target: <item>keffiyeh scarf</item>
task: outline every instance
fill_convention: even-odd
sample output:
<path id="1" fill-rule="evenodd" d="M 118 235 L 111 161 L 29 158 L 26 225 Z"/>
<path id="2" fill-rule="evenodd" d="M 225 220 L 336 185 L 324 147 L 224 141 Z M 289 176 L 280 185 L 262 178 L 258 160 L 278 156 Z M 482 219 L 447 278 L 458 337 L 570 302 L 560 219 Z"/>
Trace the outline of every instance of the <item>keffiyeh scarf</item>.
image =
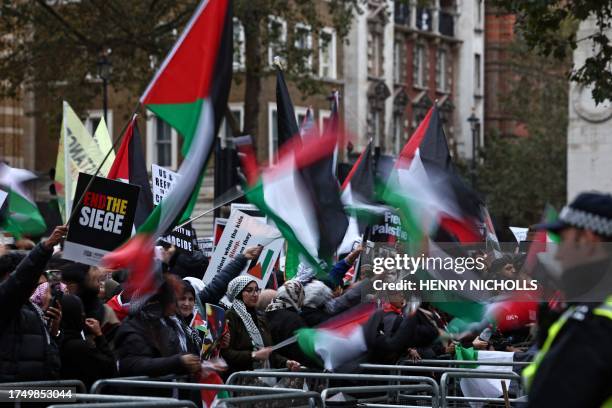
<path id="1" fill-rule="evenodd" d="M 283 286 L 278 289 L 277 294 L 273 301 L 268 305 L 265 311 L 267 312 L 290 308 L 292 307 L 298 311 L 300 311 L 304 302 L 304 289 L 301 283 L 296 280 L 290 280 L 285 282 Z"/>
<path id="2" fill-rule="evenodd" d="M 260 332 L 251 315 L 248 311 L 243 301 L 237 298 L 247 285 L 256 281 L 248 276 L 243 275 L 235 278 L 229 283 L 227 295 L 232 302 L 232 307 L 240 317 L 248 332 L 252 343 L 255 349 L 259 349 L 264 347 L 263 339 Z"/>

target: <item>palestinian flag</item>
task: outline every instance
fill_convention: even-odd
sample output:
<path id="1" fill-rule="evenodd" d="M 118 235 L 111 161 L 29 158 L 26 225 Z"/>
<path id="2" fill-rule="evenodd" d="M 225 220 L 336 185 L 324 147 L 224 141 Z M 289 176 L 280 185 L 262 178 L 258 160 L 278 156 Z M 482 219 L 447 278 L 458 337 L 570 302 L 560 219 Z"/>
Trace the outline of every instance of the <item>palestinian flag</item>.
<path id="1" fill-rule="evenodd" d="M 367 351 L 367 344 L 363 326 L 369 319 L 375 308 L 373 302 L 353 308 L 330 321 L 325 322 L 316 328 L 306 328 L 297 330 L 297 342 L 303 353 L 315 361 L 321 361 L 325 369 L 332 371 L 345 364 L 352 361 Z"/>
<path id="2" fill-rule="evenodd" d="M 546 252 L 555 247 L 560 241 L 559 235 L 547 230 L 538 230 L 535 234 L 533 241 L 529 247 L 526 262 L 527 271 L 533 272 L 538 262 L 538 254 Z M 558 219 L 558 214 L 552 205 L 548 204 L 545 207 L 544 212 L 541 218 L 543 224 L 552 223 Z"/>
<path id="3" fill-rule="evenodd" d="M 153 209 L 152 194 L 146 167 L 146 162 L 142 150 L 141 139 L 136 120 L 136 115 L 134 115 L 125 132 L 120 148 L 109 172 L 107 178 L 112 179 L 119 180 L 140 186 L 140 190 L 135 217 L 135 225 L 137 228 L 142 225 Z"/>
<path id="4" fill-rule="evenodd" d="M 340 198 L 339 187 L 336 179 L 331 177 L 328 166 L 338 139 L 336 134 L 328 132 L 314 143 L 302 143 L 297 136 L 283 146 L 280 153 L 278 163 L 273 167 L 265 169 L 260 175 L 257 169 L 257 164 L 252 147 L 245 145 L 239 146 L 242 152 L 243 168 L 249 184 L 247 199 L 272 219 L 287 241 L 289 246 L 296 248 L 305 261 L 321 272 L 324 268 L 322 264 L 330 262 L 333 254 L 345 235 L 348 223 Z"/>
<path id="5" fill-rule="evenodd" d="M 280 147 L 300 132 L 299 130 L 293 105 L 287 87 L 282 69 L 277 64 L 276 68 L 277 72 L 276 77 L 276 93 L 277 115 L 278 147 Z"/>
<path id="6" fill-rule="evenodd" d="M 338 249 L 338 254 L 350 253 L 353 242 L 357 240 L 361 240 L 368 224 L 376 220 L 377 216 L 382 215 L 388 208 L 375 203 L 375 195 L 374 176 L 372 152 L 372 141 L 370 141 L 353 166 L 341 186 L 341 199 L 345 207 L 346 212 L 350 215 L 348 229 L 343 241 Z"/>
<path id="7" fill-rule="evenodd" d="M 3 206 L 7 209 L 0 222 L 0 226 L 7 232 L 11 233 L 17 240 L 24 235 L 29 236 L 39 236 L 45 233 L 47 228 L 43 218 L 31 194 L 27 183 L 36 180 L 38 177 L 33 173 L 27 170 L 14 168 L 0 162 L 0 187 L 6 194 L 5 202 Z"/>
<path id="8" fill-rule="evenodd" d="M 420 124 L 400 154 L 391 181 L 391 187 L 419 205 L 420 212 L 416 218 L 425 221 L 425 233 L 436 233 L 435 228 L 439 228 L 442 240 L 465 242 L 481 242 L 483 237 L 479 230 L 482 223 L 482 203 L 476 195 L 457 175 L 453 165 L 437 107 L 434 105 Z"/>
<path id="9" fill-rule="evenodd" d="M 142 96 L 141 101 L 146 107 L 177 130 L 183 137 L 182 153 L 185 157 L 178 171 L 181 181 L 161 202 L 141 226 L 134 237 L 121 247 L 104 258 L 104 263 L 111 268 L 128 268 L 132 270 L 128 286 L 140 288 L 140 293 L 150 293 L 156 286 L 152 272 L 153 246 L 156 239 L 183 220 L 188 219 L 196 202 L 203 177 L 203 173 L 225 110 L 231 82 L 232 66 L 232 19 L 231 4 L 229 0 L 201 1 L 185 29 Z"/>

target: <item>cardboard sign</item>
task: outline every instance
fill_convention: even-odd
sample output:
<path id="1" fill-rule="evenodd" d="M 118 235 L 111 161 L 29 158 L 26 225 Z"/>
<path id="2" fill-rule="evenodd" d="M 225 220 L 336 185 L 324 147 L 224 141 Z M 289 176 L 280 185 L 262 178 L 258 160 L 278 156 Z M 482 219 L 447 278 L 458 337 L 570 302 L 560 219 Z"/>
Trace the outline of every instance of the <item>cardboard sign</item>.
<path id="1" fill-rule="evenodd" d="M 407 232 L 402 228 L 400 218 L 395 212 L 389 210 L 382 216 L 378 223 L 372 225 L 371 230 L 370 240 L 374 242 L 395 242 L 399 240 L 407 240 L 408 236 Z"/>
<path id="2" fill-rule="evenodd" d="M 230 213 L 233 213 L 235 211 L 241 211 L 246 214 L 253 217 L 259 217 L 263 219 L 265 218 L 264 214 L 253 204 L 245 203 L 232 203 L 230 207 Z"/>
<path id="3" fill-rule="evenodd" d="M 213 253 L 214 247 L 213 237 L 206 237 L 202 238 L 198 238 L 197 240 L 197 244 L 200 250 L 204 255 L 204 256 L 209 258 L 211 257 Z"/>
<path id="4" fill-rule="evenodd" d="M 522 242 L 527 240 L 527 236 L 529 229 L 529 228 L 520 227 L 516 227 L 510 226 L 509 228 L 515 237 L 518 243 Z"/>
<path id="5" fill-rule="evenodd" d="M 77 208 L 76 213 L 69 225 L 68 234 L 64 245 L 63 258 L 91 265 L 99 265 L 103 256 L 117 248 L 131 236 L 137 204 L 140 187 L 122 182 L 96 177 Z M 75 201 L 79 199 L 85 190 L 92 176 L 80 172 L 76 190 Z"/>
<path id="6" fill-rule="evenodd" d="M 259 245 L 263 246 L 262 252 L 258 258 L 250 261 L 241 274 L 251 275 L 261 288 L 265 287 L 284 243 L 281 233 L 276 228 L 262 222 L 255 217 L 250 216 L 240 211 L 234 211 L 229 218 L 220 240 L 216 247 L 203 279 L 204 284 L 210 283 L 215 275 L 221 271 L 224 266 L 247 248 Z"/>
<path id="7" fill-rule="evenodd" d="M 197 240 L 196 231 L 192 227 L 190 222 L 183 227 L 173 229 L 170 233 L 160 238 L 164 241 L 175 246 L 177 250 L 189 253 L 191 253 L 196 250 L 198 250 L 197 244 Z"/>
<path id="8" fill-rule="evenodd" d="M 153 204 L 158 205 L 161 201 L 172 189 L 180 177 L 178 173 L 169 170 L 152 163 L 152 186 Z"/>

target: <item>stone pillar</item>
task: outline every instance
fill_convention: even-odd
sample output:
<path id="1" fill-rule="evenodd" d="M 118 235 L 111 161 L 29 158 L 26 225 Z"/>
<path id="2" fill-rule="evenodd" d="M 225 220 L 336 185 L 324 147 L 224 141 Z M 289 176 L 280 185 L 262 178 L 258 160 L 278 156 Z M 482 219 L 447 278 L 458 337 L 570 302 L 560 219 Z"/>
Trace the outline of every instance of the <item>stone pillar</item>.
<path id="1" fill-rule="evenodd" d="M 591 95 L 591 88 L 580 85 L 570 82 L 568 125 L 567 174 L 567 189 L 568 201 L 574 198 L 579 192 L 587 190 L 597 190 L 607 192 L 612 192 L 612 105 L 609 100 L 596 105 Z M 574 66 L 581 67 L 586 59 L 593 54 L 591 41 L 581 41 L 573 54 Z M 582 22 L 576 38 L 584 38 L 594 33 L 596 28 L 595 19 L 592 17 Z"/>

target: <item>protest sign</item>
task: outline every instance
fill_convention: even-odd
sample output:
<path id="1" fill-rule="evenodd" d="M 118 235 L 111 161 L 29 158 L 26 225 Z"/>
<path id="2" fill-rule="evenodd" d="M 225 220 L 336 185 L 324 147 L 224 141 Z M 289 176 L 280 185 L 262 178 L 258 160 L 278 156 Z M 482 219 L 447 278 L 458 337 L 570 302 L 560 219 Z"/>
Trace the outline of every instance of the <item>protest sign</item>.
<path id="1" fill-rule="evenodd" d="M 76 213 L 69 225 L 68 233 L 64 247 L 63 258 L 91 265 L 98 265 L 103 256 L 117 248 L 131 236 L 140 187 L 99 177 L 95 178 L 76 210 Z M 78 179 L 75 198 L 81 197 L 92 176 L 81 172 Z"/>
<path id="2" fill-rule="evenodd" d="M 213 278 L 224 266 L 247 248 L 259 245 L 263 246 L 262 252 L 258 258 L 249 262 L 241 274 L 251 275 L 261 288 L 265 287 L 284 242 L 281 234 L 276 228 L 266 224 L 259 220 L 240 211 L 234 211 L 231 215 L 216 247 L 203 279 L 205 284 L 210 283 Z"/>
<path id="3" fill-rule="evenodd" d="M 402 228 L 400 218 L 396 213 L 388 209 L 381 218 L 378 223 L 372 225 L 371 230 L 370 240 L 374 242 L 394 242 L 398 240 L 407 240 L 408 236 L 407 232 Z"/>
<path id="4" fill-rule="evenodd" d="M 516 227 L 510 226 L 509 228 L 515 237 L 518 243 L 522 242 L 527 240 L 527 236 L 529 229 L 530 228 L 520 227 Z"/>
<path id="5" fill-rule="evenodd" d="M 227 218 L 215 218 L 214 222 L 213 233 L 213 249 L 215 248 L 219 241 L 222 235 L 228 220 Z"/>
<path id="6" fill-rule="evenodd" d="M 171 191 L 173 187 L 180 177 L 178 173 L 169 170 L 163 167 L 161 167 L 155 164 L 152 164 L 152 184 L 153 204 L 158 205 L 165 196 Z"/>
<path id="7" fill-rule="evenodd" d="M 162 237 L 161 236 L 161 240 L 173 245 L 180 251 L 191 253 L 195 250 L 198 250 L 197 241 L 196 231 L 192 227 L 190 222 L 183 227 L 175 228 L 167 234 Z"/>
<path id="8" fill-rule="evenodd" d="M 206 237 L 202 238 L 198 238 L 197 240 L 197 244 L 200 250 L 204 255 L 206 257 L 210 258 L 212 255 L 214 248 L 214 246 L 213 237 Z"/>

